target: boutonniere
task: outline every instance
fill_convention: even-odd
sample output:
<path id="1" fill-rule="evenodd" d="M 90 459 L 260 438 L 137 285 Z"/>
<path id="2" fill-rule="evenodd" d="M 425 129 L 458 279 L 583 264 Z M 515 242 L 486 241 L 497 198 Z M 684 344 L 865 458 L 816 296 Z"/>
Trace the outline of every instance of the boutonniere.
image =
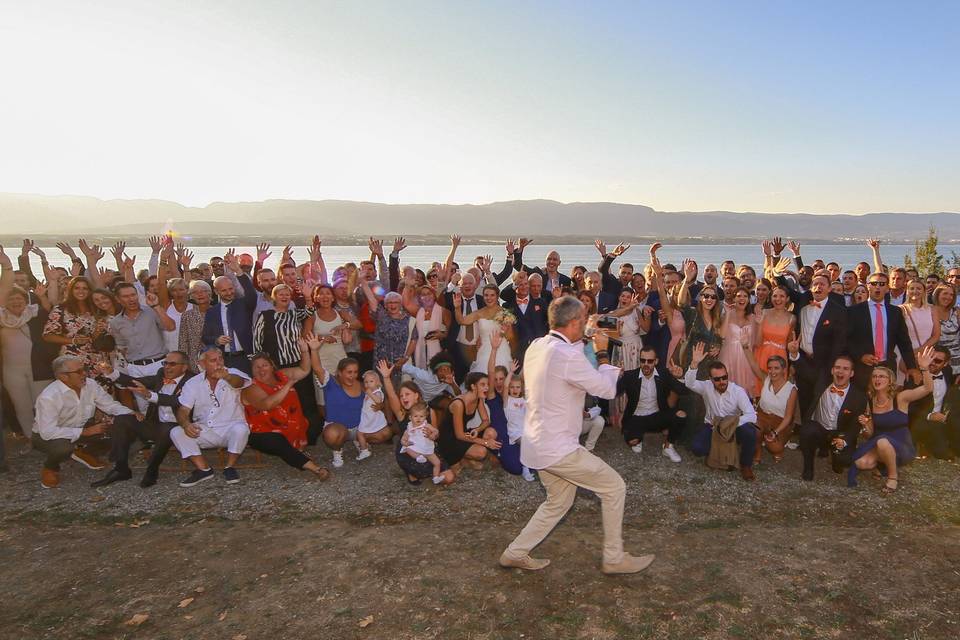
<path id="1" fill-rule="evenodd" d="M 851 410 L 847 409 L 843 409 L 842 412 L 844 414 L 848 414 L 852 413 Z"/>
<path id="2" fill-rule="evenodd" d="M 536 311 L 540 311 L 541 309 L 540 305 L 538 304 L 534 306 L 534 310 Z"/>
<path id="3" fill-rule="evenodd" d="M 830 320 L 828 319 L 827 319 L 823 321 L 823 326 L 828 326 L 830 324 Z"/>

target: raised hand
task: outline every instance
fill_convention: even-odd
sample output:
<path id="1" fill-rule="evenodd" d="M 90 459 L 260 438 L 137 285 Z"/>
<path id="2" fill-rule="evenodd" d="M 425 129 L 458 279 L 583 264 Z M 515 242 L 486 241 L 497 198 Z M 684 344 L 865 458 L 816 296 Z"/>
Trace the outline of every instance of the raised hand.
<path id="1" fill-rule="evenodd" d="M 682 379 L 684 376 L 684 370 L 678 365 L 672 362 L 667 364 L 667 369 L 674 378 Z"/>
<path id="2" fill-rule="evenodd" d="M 484 255 L 481 261 L 481 268 L 484 274 L 489 274 L 491 270 L 492 262 L 492 256 L 488 255 Z"/>
<path id="3" fill-rule="evenodd" d="M 150 236 L 148 240 L 153 254 L 158 254 L 162 248 L 162 244 L 163 240 L 160 236 Z"/>
<path id="4" fill-rule="evenodd" d="M 458 248 L 461 243 L 462 239 L 460 235 L 455 234 L 450 236 L 450 238 L 451 244 L 453 248 Z"/>
<path id="5" fill-rule="evenodd" d="M 928 368 L 933 358 L 935 352 L 933 346 L 927 346 L 917 354 L 916 360 L 919 368 L 924 369 Z"/>
<path id="6" fill-rule="evenodd" d="M 124 253 L 122 265 L 124 270 L 128 269 L 132 270 L 134 267 L 136 259 L 136 256 L 131 257 L 125 254 Z"/>
<path id="7" fill-rule="evenodd" d="M 395 237 L 393 244 L 393 253 L 398 253 L 407 247 L 404 237 Z"/>
<path id="8" fill-rule="evenodd" d="M 263 243 L 256 245 L 256 259 L 260 264 L 264 264 L 265 262 L 272 254 L 270 251 L 271 246 L 268 242 L 263 242 Z"/>
<path id="9" fill-rule="evenodd" d="M 289 264 L 293 264 L 293 260 L 292 256 L 294 251 L 290 245 L 286 245 L 283 250 L 280 262 L 281 266 Z"/>
<path id="10" fill-rule="evenodd" d="M 316 263 L 320 261 L 321 255 L 321 244 L 319 236 L 315 236 L 313 241 L 311 245 L 308 249 L 310 263 Z"/>
<path id="11" fill-rule="evenodd" d="M 685 259 L 683 263 L 683 270 L 685 278 L 688 283 L 692 283 L 695 281 L 697 274 L 697 266 L 695 261 L 689 259 Z"/>
<path id="12" fill-rule="evenodd" d="M 791 240 L 787 245 L 790 251 L 796 256 L 800 255 L 800 243 L 796 241 Z"/>
<path id="13" fill-rule="evenodd" d="M 510 256 L 514 253 L 515 249 L 515 244 L 513 238 L 508 238 L 505 243 L 505 247 L 507 255 Z"/>
<path id="14" fill-rule="evenodd" d="M 78 259 L 76 254 L 74 250 L 66 243 L 62 242 L 58 242 L 56 245 L 60 251 L 72 260 Z"/>
<path id="15" fill-rule="evenodd" d="M 877 238 L 871 238 L 866 241 L 866 243 L 871 249 L 875 250 L 879 249 L 880 244 L 880 240 Z"/>
<path id="16" fill-rule="evenodd" d="M 783 239 L 779 236 L 775 236 L 772 241 L 773 255 L 781 255 L 784 247 Z"/>
<path id="17" fill-rule="evenodd" d="M 12 262 L 9 256 L 5 252 L 1 244 L 0 247 L 0 265 L 5 269 L 12 269 Z"/>
<path id="18" fill-rule="evenodd" d="M 771 241 L 764 239 L 761 243 L 763 254 L 765 256 L 772 256 L 771 249 Z"/>
<path id="19" fill-rule="evenodd" d="M 379 373 L 382 375 L 384 379 L 388 379 L 391 375 L 394 367 L 391 363 L 384 359 L 378 360 L 377 367 L 376 367 Z"/>
<path id="20" fill-rule="evenodd" d="M 148 307 L 153 307 L 159 305 L 159 300 L 157 294 L 149 292 L 147 292 L 145 296 L 145 301 Z"/>
<path id="21" fill-rule="evenodd" d="M 528 246 L 533 243 L 533 239 L 524 238 L 520 238 L 519 243 L 519 249 L 522 251 L 527 246 Z"/>
<path id="22" fill-rule="evenodd" d="M 521 367 L 519 360 L 515 359 L 514 358 L 511 362 L 512 367 L 512 371 L 515 375 L 516 374 L 520 371 L 520 365 Z"/>
<path id="23" fill-rule="evenodd" d="M 704 359 L 707 353 L 706 344 L 703 342 L 696 342 L 692 351 L 692 357 L 690 365 L 690 368 L 696 368 Z"/>
<path id="24" fill-rule="evenodd" d="M 34 241 L 27 239 L 23 239 L 22 243 L 21 256 L 27 256 L 34 249 L 35 245 Z"/>
<path id="25" fill-rule="evenodd" d="M 800 343 L 799 338 L 796 334 L 791 334 L 790 340 L 786 344 L 788 352 L 790 356 L 794 356 L 798 354 L 799 350 Z"/>
<path id="26" fill-rule="evenodd" d="M 323 342 L 318 336 L 311 332 L 305 332 L 302 334 L 302 338 L 306 343 L 310 350 L 318 350 L 321 346 Z"/>
<path id="27" fill-rule="evenodd" d="M 593 243 L 601 257 L 606 257 L 607 251 L 605 243 L 600 239 L 596 239 Z"/>
<path id="28" fill-rule="evenodd" d="M 781 275 L 787 270 L 790 265 L 790 259 L 785 257 L 781 257 L 778 261 L 773 267 L 773 270 L 776 275 Z"/>
<path id="29" fill-rule="evenodd" d="M 623 243 L 619 243 L 614 249 L 612 253 L 613 253 L 614 257 L 619 257 L 628 250 L 632 246 L 629 244 L 624 245 Z"/>
<path id="30" fill-rule="evenodd" d="M 38 281 L 33 290 L 35 295 L 39 298 L 43 298 L 47 291 L 47 285 L 45 281 Z"/>
<path id="31" fill-rule="evenodd" d="M 453 294 L 452 299 L 454 305 L 458 309 L 462 307 L 463 298 L 459 291 L 455 291 Z"/>
<path id="32" fill-rule="evenodd" d="M 383 257 L 382 241 L 378 239 L 370 237 L 369 241 L 368 246 L 370 250 L 373 254 L 378 256 Z"/>
<path id="33" fill-rule="evenodd" d="M 649 253 L 652 258 L 656 257 L 656 253 L 663 245 L 659 242 L 654 242 L 649 249 Z"/>
<path id="34" fill-rule="evenodd" d="M 179 261 L 184 271 L 188 271 L 191 263 L 194 257 L 194 253 L 188 249 L 184 249 L 182 254 L 179 259 Z"/>
<path id="35" fill-rule="evenodd" d="M 230 248 L 225 253 L 223 260 L 225 266 L 232 272 L 236 274 L 242 273 L 240 268 L 239 259 L 236 254 L 236 250 L 234 248 Z"/>
<path id="36" fill-rule="evenodd" d="M 500 330 L 494 330 L 490 335 L 490 340 L 491 346 L 494 352 L 498 350 L 503 341 L 503 336 Z"/>
<path id="37" fill-rule="evenodd" d="M 126 243 L 122 241 L 118 241 L 111 249 L 111 253 L 115 259 L 118 266 L 122 266 L 123 262 L 123 257 L 125 253 Z"/>
<path id="38" fill-rule="evenodd" d="M 30 252 L 40 257 L 42 261 L 46 261 L 46 256 L 44 251 L 39 247 L 34 244 L 32 240 L 24 240 L 24 246 L 28 241 L 31 245 Z"/>

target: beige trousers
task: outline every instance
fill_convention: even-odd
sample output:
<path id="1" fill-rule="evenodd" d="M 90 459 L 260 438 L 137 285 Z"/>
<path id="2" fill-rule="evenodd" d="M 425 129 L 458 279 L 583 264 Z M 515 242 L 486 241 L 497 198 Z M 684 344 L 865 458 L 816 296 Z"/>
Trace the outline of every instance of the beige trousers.
<path id="1" fill-rule="evenodd" d="M 601 459 L 583 449 L 578 449 L 549 467 L 539 471 L 539 477 L 546 490 L 547 497 L 518 536 L 506 550 L 507 555 L 519 558 L 529 554 L 535 547 L 543 541 L 573 504 L 578 486 L 595 492 L 601 500 L 603 530 L 604 534 L 603 561 L 612 564 L 619 563 L 623 557 L 622 522 L 624 508 L 625 484 L 621 476 Z"/>

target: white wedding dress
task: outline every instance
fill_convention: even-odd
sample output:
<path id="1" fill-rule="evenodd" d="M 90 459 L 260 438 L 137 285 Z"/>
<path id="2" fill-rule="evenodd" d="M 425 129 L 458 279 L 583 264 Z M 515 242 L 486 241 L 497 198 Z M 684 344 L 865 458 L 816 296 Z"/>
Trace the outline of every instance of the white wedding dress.
<path id="1" fill-rule="evenodd" d="M 477 331 L 478 350 L 476 359 L 470 368 L 470 372 L 477 371 L 487 373 L 490 355 L 492 347 L 491 340 L 492 333 L 501 331 L 499 323 L 486 319 L 481 318 L 474 324 Z M 496 353 L 496 365 L 511 368 L 512 362 L 509 343 L 505 336 Z"/>

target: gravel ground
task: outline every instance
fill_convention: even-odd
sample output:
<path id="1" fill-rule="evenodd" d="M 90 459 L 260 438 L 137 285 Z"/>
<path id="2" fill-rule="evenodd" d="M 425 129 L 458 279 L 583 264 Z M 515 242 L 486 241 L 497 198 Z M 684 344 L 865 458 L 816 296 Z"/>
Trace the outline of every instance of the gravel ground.
<path id="1" fill-rule="evenodd" d="M 354 460 L 355 450 L 348 444 L 345 465 L 326 482 L 317 482 L 311 475 L 292 470 L 276 458 L 263 457 L 266 467 L 241 469 L 242 483 L 227 486 L 220 477 L 187 490 L 176 486 L 184 471 L 162 471 L 159 483 L 146 491 L 137 486 L 143 465 L 134 468 L 134 480 L 95 490 L 88 485 L 106 472 L 93 472 L 73 462 L 64 466 L 61 489 L 44 491 L 39 485 L 40 454 L 9 455 L 11 472 L 0 476 L 4 517 L 39 522 L 86 520 L 101 522 L 151 519 L 157 522 L 187 522 L 210 518 L 241 521 L 343 518 L 382 523 L 397 519 L 441 519 L 457 513 L 478 520 L 524 521 L 543 499 L 544 491 L 539 482 L 528 483 L 499 469 L 466 470 L 451 487 L 409 486 L 395 463 L 391 448 L 375 447 L 373 457 L 360 463 Z M 818 460 L 816 481 L 809 483 L 799 481 L 800 453 L 792 450 L 778 466 L 767 462 L 757 468 L 757 482 L 743 482 L 736 473 L 711 470 L 681 447 L 682 464 L 674 464 L 659 454 L 659 436 L 648 436 L 643 455 L 633 454 L 610 428 L 602 436 L 595 452 L 619 471 L 627 482 L 626 518 L 632 527 L 675 527 L 679 529 L 773 522 L 851 525 L 960 524 L 960 465 L 933 460 L 918 460 L 903 470 L 900 490 L 892 496 L 880 496 L 879 482 L 862 473 L 859 488 L 847 488 L 845 475 L 833 474 L 826 459 Z M 576 510 L 599 510 L 599 502 L 591 493 L 580 491 Z M 329 452 L 319 447 L 310 451 L 329 465 Z M 179 466 L 172 456 L 167 458 L 170 468 Z M 248 453 L 244 462 L 254 461 Z"/>

